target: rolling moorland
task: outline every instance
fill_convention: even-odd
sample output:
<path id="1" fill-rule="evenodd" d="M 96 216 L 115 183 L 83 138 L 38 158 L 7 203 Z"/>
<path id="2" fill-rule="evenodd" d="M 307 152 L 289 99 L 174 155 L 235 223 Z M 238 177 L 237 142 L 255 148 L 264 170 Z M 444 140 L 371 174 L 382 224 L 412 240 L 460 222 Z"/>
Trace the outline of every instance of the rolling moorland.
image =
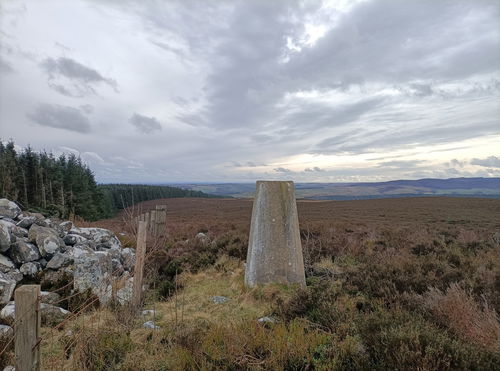
<path id="1" fill-rule="evenodd" d="M 357 183 L 296 183 L 296 198 L 323 200 L 346 200 L 382 198 L 433 196 L 477 197 L 500 198 L 500 178 L 453 178 L 449 179 L 430 179 L 408 180 L 398 180 L 385 182 Z M 226 183 L 224 184 L 171 184 L 183 188 L 203 192 L 214 195 L 241 198 L 253 197 L 254 184 L 246 183 Z"/>
<path id="2" fill-rule="evenodd" d="M 110 370 L 285 369 L 290 370 L 313 369 L 405 369 L 431 370 L 454 369 L 499 369 L 500 362 L 500 199 L 495 199 L 500 179 L 463 179 L 404 181 L 362 184 L 297 184 L 300 229 L 306 272 L 307 288 L 272 285 L 250 289 L 243 284 L 254 185 L 245 184 L 181 186 L 189 189 L 149 185 L 97 185 L 90 169 L 75 156 L 59 157 L 27 150 L 17 153 L 12 142 L 0 148 L 0 179 L 2 195 L 16 201 L 27 210 L 43 213 L 53 219 L 72 217 L 77 226 L 109 228 L 118 236 L 123 247 L 136 248 L 136 227 L 134 217 L 159 205 L 167 205 L 167 234 L 161 238 L 149 235 L 145 273 L 148 286 L 144 308 L 150 314 L 140 317 L 133 308 L 115 303 L 100 307 L 92 292 L 75 294 L 71 291 L 72 280 L 63 279 L 43 288 L 65 295 L 57 304 L 75 314 L 55 327 L 42 327 L 42 369 Z M 14 364 L 12 343 L 0 339 L 0 365 Z M 48 269 L 20 284 L 44 282 Z M 390 198 L 334 201 L 321 198 L 376 198 L 382 196 Z M 443 197 L 439 194 L 464 195 L 468 193 L 474 197 Z M 152 328 L 144 328 L 146 318 L 153 322 Z M 224 191 L 235 198 L 220 198 Z M 420 197 L 401 197 L 415 193 Z"/>
<path id="3" fill-rule="evenodd" d="M 134 246 L 129 220 L 132 214 L 166 203 L 168 238 L 155 248 L 150 248 L 146 265 L 149 288 L 144 308 L 155 310 L 156 330 L 142 328 L 142 320 L 131 316 L 121 307 L 88 310 L 54 336 L 54 341 L 42 347 L 43 363 L 51 368 L 72 366 L 81 369 L 168 370 L 201 369 L 335 369 L 398 370 L 497 369 L 500 365 L 500 322 L 497 314 L 500 309 L 500 200 L 489 199 L 438 197 L 348 201 L 297 201 L 308 286 L 304 289 L 274 285 L 252 289 L 244 288 L 243 279 L 252 202 L 238 199 L 169 199 L 144 202 L 114 218 L 85 224 L 109 228 L 119 235 L 123 246 Z M 228 300 L 219 304 L 212 299 L 221 295 Z"/>

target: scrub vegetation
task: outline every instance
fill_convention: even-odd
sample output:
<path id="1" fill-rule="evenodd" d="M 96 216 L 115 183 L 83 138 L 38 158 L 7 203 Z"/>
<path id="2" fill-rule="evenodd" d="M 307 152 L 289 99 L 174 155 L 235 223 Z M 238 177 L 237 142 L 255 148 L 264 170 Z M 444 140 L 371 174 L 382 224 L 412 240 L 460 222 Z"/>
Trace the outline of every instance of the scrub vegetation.
<path id="1" fill-rule="evenodd" d="M 145 211 L 157 204 L 167 204 L 169 237 L 165 246 L 150 252 L 147 263 L 149 286 L 145 308 L 155 310 L 153 321 L 161 328 L 155 330 L 142 328 L 146 318 L 127 315 L 127 310 L 121 307 L 92 310 L 69 323 L 54 336 L 54 341 L 43 345 L 43 363 L 51 368 L 70 367 L 85 370 L 199 370 L 271 369 L 276 370 L 336 369 L 343 370 L 456 370 L 491 370 L 500 368 L 500 200 L 420 198 L 339 202 L 298 202 L 307 280 L 307 288 L 272 285 L 250 289 L 244 287 L 243 279 L 252 201 L 213 199 L 172 199 L 140 204 Z M 122 219 L 117 218 L 94 223 L 126 234 Z M 223 296 L 229 300 L 222 303 L 214 303 L 213 296 Z M 124 244 L 133 244 L 133 239 L 122 235 Z M 272 320 L 259 322 L 258 318 L 267 317 Z"/>

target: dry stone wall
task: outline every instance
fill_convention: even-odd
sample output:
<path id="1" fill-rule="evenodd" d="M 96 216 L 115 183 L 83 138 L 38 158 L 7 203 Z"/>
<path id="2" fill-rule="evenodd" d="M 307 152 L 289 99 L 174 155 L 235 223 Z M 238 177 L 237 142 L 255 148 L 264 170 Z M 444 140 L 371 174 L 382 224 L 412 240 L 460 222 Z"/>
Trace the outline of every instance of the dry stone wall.
<path id="1" fill-rule="evenodd" d="M 132 282 L 131 271 L 134 267 L 135 251 L 129 248 L 122 248 L 120 241 L 110 230 L 99 228 L 79 228 L 74 226 L 72 222 L 49 219 L 40 214 L 22 211 L 17 204 L 6 199 L 0 199 L 0 309 L 11 303 L 5 312 L 9 312 L 13 304 L 11 300 L 16 286 L 25 282 L 44 282 L 57 281 L 63 274 L 72 277 L 74 293 L 90 290 L 99 297 L 100 302 L 104 304 L 110 301 L 113 289 L 122 304 L 130 299 L 132 292 Z"/>

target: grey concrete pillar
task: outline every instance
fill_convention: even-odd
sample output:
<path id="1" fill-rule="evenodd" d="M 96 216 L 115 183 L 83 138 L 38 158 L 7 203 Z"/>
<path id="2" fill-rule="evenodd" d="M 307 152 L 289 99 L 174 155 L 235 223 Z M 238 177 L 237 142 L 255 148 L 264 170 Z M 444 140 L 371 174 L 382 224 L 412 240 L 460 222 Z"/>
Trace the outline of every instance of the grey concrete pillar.
<path id="1" fill-rule="evenodd" d="M 245 275 L 245 284 L 250 287 L 267 283 L 295 283 L 305 287 L 305 276 L 294 186 L 293 181 L 257 181 L 253 207 Z"/>

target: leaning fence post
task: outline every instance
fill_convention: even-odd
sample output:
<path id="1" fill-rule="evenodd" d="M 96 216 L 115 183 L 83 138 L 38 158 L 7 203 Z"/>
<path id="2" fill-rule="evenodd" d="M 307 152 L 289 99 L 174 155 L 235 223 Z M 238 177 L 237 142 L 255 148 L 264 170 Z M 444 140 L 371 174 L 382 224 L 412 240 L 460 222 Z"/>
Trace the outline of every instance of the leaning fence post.
<path id="1" fill-rule="evenodd" d="M 147 227 L 147 222 L 141 220 L 138 225 L 137 241 L 136 252 L 136 259 L 134 271 L 133 287 L 133 291 L 132 302 L 133 306 L 137 307 L 141 304 L 142 290 L 142 284 L 144 263 L 146 247 Z"/>
<path id="2" fill-rule="evenodd" d="M 21 371 L 36 371 L 40 370 L 40 347 L 39 343 L 40 337 L 40 327 L 41 319 L 39 307 L 40 285 L 24 285 L 15 290 L 15 356 L 16 370 Z"/>

